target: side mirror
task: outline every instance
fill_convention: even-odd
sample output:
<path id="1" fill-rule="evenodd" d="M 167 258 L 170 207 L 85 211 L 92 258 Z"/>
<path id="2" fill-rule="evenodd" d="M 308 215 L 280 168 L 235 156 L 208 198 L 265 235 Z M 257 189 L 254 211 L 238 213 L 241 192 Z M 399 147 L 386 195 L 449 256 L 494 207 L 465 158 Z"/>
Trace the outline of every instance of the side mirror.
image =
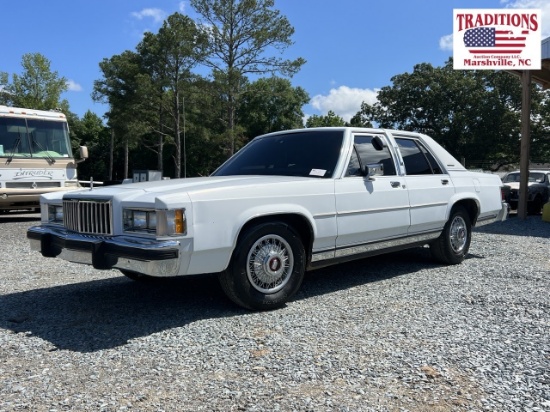
<path id="1" fill-rule="evenodd" d="M 84 161 L 89 157 L 88 152 L 87 146 L 80 146 L 79 149 L 80 159 L 76 160 L 76 163 L 80 163 Z"/>
<path id="2" fill-rule="evenodd" d="M 375 176 L 383 176 L 384 174 L 384 168 L 382 163 L 371 163 L 361 167 L 362 174 L 368 178 L 368 180 L 375 180 Z"/>
<path id="3" fill-rule="evenodd" d="M 384 149 L 385 146 L 386 148 L 386 142 L 379 136 L 374 136 L 372 140 L 372 146 L 376 149 L 374 150 L 380 151 Z"/>

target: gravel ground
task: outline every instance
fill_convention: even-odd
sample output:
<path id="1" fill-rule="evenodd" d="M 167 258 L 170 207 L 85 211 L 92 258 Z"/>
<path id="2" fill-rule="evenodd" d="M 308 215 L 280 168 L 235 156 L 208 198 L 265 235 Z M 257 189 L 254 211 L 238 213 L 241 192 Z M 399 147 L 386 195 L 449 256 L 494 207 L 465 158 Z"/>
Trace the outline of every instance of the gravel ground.
<path id="1" fill-rule="evenodd" d="M 0 411 L 512 411 L 550 411 L 550 225 L 536 215 L 524 221 L 517 218 L 476 229 L 467 261 L 456 267 L 443 267 L 432 262 L 428 250 L 420 248 L 319 270 L 308 274 L 298 297 L 281 310 L 261 313 L 246 312 L 227 301 L 213 275 L 142 283 L 130 281 L 115 271 L 100 271 L 54 259 L 46 259 L 29 249 L 25 228 L 38 223 L 36 215 L 0 217 Z"/>

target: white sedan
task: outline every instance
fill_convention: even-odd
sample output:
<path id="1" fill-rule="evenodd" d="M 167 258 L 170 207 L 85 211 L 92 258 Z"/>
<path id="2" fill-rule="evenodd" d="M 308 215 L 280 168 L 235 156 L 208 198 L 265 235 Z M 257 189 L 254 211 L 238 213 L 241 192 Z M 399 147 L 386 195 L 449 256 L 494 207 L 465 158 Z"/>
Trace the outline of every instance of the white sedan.
<path id="1" fill-rule="evenodd" d="M 217 273 L 223 290 L 234 303 L 250 309 L 265 310 L 283 306 L 299 290 L 305 271 L 349 260 L 429 244 L 435 259 L 446 264 L 461 264 L 469 250 L 473 226 L 505 220 L 508 206 L 501 199 L 501 181 L 497 175 L 470 172 L 430 137 L 412 132 L 359 128 L 313 128 L 278 132 L 257 137 L 221 166 L 209 177 L 155 181 L 44 195 L 41 200 L 41 224 L 27 229 L 31 247 L 46 257 L 56 257 L 77 263 L 89 264 L 98 269 L 116 268 L 132 279 Z"/>

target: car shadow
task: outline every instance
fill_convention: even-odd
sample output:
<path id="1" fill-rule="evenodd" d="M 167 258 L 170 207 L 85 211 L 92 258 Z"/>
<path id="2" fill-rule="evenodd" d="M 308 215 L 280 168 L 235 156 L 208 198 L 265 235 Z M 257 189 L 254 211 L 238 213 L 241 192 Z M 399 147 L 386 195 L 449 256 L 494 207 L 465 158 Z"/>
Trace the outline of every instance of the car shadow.
<path id="1" fill-rule="evenodd" d="M 518 236 L 539 237 L 548 239 L 550 236 L 550 222 L 546 222 L 542 220 L 542 215 L 530 215 L 523 219 L 519 218 L 516 213 L 512 213 L 504 222 L 498 222 L 476 228 L 474 228 L 474 232 L 505 235 Z"/>
<path id="2" fill-rule="evenodd" d="M 117 277 L 13 293 L 2 296 L 0 307 L 0 326 L 14 332 L 37 336 L 52 343 L 56 348 L 82 352 L 90 352 L 125 345 L 130 339 L 189 324 L 200 319 L 238 315 L 245 312 L 225 299 L 215 277 L 209 276 L 164 279 L 142 282 L 136 282 L 122 276 Z"/>
<path id="3" fill-rule="evenodd" d="M 132 281 L 123 276 L 13 293 L 2 296 L 0 306 L 0 327 L 13 332 L 36 336 L 49 342 L 55 347 L 51 350 L 68 350 L 80 352 L 92 352 L 125 345 L 132 339 L 187 325 L 200 320 L 237 316 L 251 313 L 229 302 L 223 293 L 214 274 L 139 282 Z M 417 271 L 434 264 L 429 257 L 429 251 L 418 248 L 413 251 L 405 251 L 361 260 L 308 272 L 295 300 L 301 300 Z"/>

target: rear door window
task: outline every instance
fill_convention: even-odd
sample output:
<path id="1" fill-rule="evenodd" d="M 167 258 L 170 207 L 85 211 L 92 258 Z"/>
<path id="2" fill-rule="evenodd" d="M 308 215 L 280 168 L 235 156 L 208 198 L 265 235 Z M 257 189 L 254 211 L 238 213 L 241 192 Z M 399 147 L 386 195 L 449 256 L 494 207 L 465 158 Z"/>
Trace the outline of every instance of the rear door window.
<path id="1" fill-rule="evenodd" d="M 407 175 L 443 174 L 443 172 L 438 162 L 433 156 L 420 142 L 415 139 L 396 138 L 395 140 L 399 147 L 405 166 Z"/>

